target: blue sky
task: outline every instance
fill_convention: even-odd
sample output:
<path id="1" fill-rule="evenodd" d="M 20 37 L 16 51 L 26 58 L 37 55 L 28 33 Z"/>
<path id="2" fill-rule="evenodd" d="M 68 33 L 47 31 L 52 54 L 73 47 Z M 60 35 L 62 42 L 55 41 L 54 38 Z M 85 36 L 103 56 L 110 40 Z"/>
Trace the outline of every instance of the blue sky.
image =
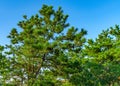
<path id="1" fill-rule="evenodd" d="M 104 29 L 106 29 L 117 24 L 119 25 L 120 23 L 120 0 L 0 0 L 0 45 L 3 45 L 9 43 L 9 41 L 6 37 L 10 32 L 10 31 L 13 27 L 18 28 L 17 25 L 18 21 L 22 20 L 23 18 L 21 17 L 25 14 L 29 16 L 36 14 L 42 6 L 44 4 L 50 5 L 54 6 L 55 9 L 57 9 L 57 7 L 61 6 L 64 11 L 65 14 L 69 14 L 68 22 L 69 22 L 71 26 L 74 26 L 80 29 L 83 28 L 87 30 L 88 32 L 87 38 L 96 38 L 99 33 Z"/>

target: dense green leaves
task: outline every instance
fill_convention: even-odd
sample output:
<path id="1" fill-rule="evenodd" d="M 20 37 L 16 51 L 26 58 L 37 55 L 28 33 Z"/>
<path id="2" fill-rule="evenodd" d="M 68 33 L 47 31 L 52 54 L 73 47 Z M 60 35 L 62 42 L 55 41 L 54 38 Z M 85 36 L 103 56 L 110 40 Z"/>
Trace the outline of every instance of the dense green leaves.
<path id="1" fill-rule="evenodd" d="M 9 51 L 5 52 L 10 54 L 11 66 L 12 71 L 10 74 L 11 78 L 15 80 L 11 81 L 13 82 L 17 80 L 19 83 L 17 84 L 27 84 L 30 86 L 35 85 L 37 81 L 38 82 L 42 84 L 39 85 L 44 86 L 49 86 L 47 85 L 53 86 L 57 83 L 57 79 L 60 78 L 64 80 L 64 79 L 68 81 L 69 72 L 65 73 L 68 69 L 67 68 L 67 66 L 72 65 L 68 68 L 72 70 L 75 66 L 79 66 L 75 69 L 74 73 L 78 70 L 80 64 L 79 63 L 81 62 L 77 61 L 73 62 L 73 66 L 69 61 L 72 57 L 72 56 L 68 54 L 71 53 L 76 54 L 80 52 L 82 47 L 85 42 L 85 40 L 84 36 L 87 32 L 82 29 L 79 33 L 78 30 L 73 27 L 68 27 L 69 25 L 70 24 L 66 23 L 68 16 L 63 14 L 63 10 L 59 6 L 58 10 L 54 10 L 52 6 L 43 5 L 42 9 L 39 11 L 40 15 L 38 14 L 29 18 L 25 15 L 23 16 L 24 20 L 19 22 L 18 25 L 23 30 L 20 32 L 16 30 L 18 29 L 12 29 L 10 35 L 7 37 L 11 39 L 11 44 L 6 46 Z M 64 29 L 67 28 L 67 32 L 65 34 Z M 42 79 L 41 81 L 41 77 L 43 77 Z M 49 71 L 46 73 L 44 72 Z M 54 80 L 50 80 L 53 79 L 54 77 Z M 65 70 L 66 70 L 66 71 L 62 71 Z M 18 78 L 13 78 L 16 77 Z M 60 80 L 59 83 L 61 82 Z"/>
<path id="2" fill-rule="evenodd" d="M 99 82 L 103 85 L 103 84 L 107 85 L 105 84 L 113 84 L 111 85 L 115 84 L 115 82 L 119 83 L 118 77 L 120 76 L 120 68 L 119 70 L 120 66 L 119 68 L 120 62 L 119 64 L 120 59 L 119 58 L 119 54 L 117 53 L 120 53 L 119 50 L 120 49 L 119 46 L 119 33 L 120 29 L 118 25 L 116 25 L 113 29 L 111 26 L 111 28 L 104 31 L 102 31 L 102 33 L 98 35 L 98 39 L 97 37 L 96 40 L 93 41 L 92 39 L 88 40 L 88 44 L 85 47 L 84 53 L 85 51 L 86 53 L 87 58 L 90 58 L 90 60 L 95 62 L 100 65 L 104 67 L 102 68 L 100 68 L 98 69 L 104 71 L 99 74 L 98 75 L 98 76 L 100 80 Z M 95 72 L 98 73 L 98 71 Z"/>
<path id="3" fill-rule="evenodd" d="M 39 13 L 30 17 L 26 17 L 28 16 L 26 15 L 23 16 L 24 19 L 18 23 L 19 29 L 13 28 L 8 36 L 10 40 L 11 44 L 6 44 L 6 46 L 0 46 L 0 85 L 7 86 L 5 85 L 12 86 L 67 86 L 119 86 L 120 84 L 120 66 L 119 68 L 120 62 L 119 54 L 120 48 L 120 29 L 118 25 L 117 25 L 113 28 L 112 26 L 110 29 L 104 30 L 98 36 L 95 40 L 91 39 L 86 40 L 86 38 L 84 37 L 87 33 L 87 31 L 83 29 L 79 30 L 79 29 L 74 27 L 70 27 L 68 22 L 67 24 L 67 20 L 68 16 L 64 14 L 62 8 L 60 7 L 56 10 L 54 10 L 52 6 L 43 5 L 43 6 L 39 12 Z"/>

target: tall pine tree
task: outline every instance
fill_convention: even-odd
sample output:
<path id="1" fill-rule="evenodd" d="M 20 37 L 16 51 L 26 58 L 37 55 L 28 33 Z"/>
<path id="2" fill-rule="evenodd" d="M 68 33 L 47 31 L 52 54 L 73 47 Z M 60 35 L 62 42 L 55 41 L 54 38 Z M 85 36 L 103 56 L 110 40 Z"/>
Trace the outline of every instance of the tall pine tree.
<path id="1" fill-rule="evenodd" d="M 70 83 L 69 81 L 70 75 L 72 75 L 73 74 L 69 72 L 69 69 L 74 70 L 74 69 L 73 65 L 71 68 L 70 63 L 72 61 L 74 61 L 72 59 L 80 58 L 80 54 L 84 43 L 85 43 L 85 40 L 84 35 L 87 33 L 83 28 L 79 33 L 78 29 L 77 29 L 73 27 L 69 27 L 69 23 L 66 23 L 68 16 L 63 14 L 63 10 L 59 6 L 58 10 L 54 10 L 52 6 L 43 5 L 42 9 L 39 12 L 39 14 L 34 15 L 29 18 L 25 15 L 23 16 L 24 20 L 19 22 L 18 25 L 21 29 L 21 31 L 17 31 L 17 29 L 13 28 L 10 33 L 11 34 L 7 37 L 11 40 L 11 45 L 7 45 L 7 49 L 10 51 L 6 53 L 10 56 L 11 63 L 10 67 L 12 70 L 10 73 L 11 78 L 13 79 L 12 82 L 23 85 L 27 84 L 29 86 L 37 85 L 44 86 L 51 86 L 58 85 L 62 84 L 62 80 L 65 80 Z M 77 61 L 72 62 L 78 66 L 75 62 Z"/>

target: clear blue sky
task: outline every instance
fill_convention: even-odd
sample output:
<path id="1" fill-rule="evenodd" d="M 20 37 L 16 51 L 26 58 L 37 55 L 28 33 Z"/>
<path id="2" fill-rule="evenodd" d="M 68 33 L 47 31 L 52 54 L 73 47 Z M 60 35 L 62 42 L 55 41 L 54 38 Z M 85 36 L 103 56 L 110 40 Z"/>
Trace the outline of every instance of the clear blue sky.
<path id="1" fill-rule="evenodd" d="M 8 43 L 8 39 L 6 37 L 9 33 L 12 28 L 15 27 L 17 28 L 17 25 L 18 21 L 22 20 L 22 15 L 26 14 L 26 15 L 30 16 L 35 14 L 39 12 L 38 11 L 42 6 L 43 4 L 52 5 L 53 5 L 56 10 L 58 6 L 61 6 L 64 11 L 65 14 L 69 14 L 69 17 L 68 22 L 72 25 L 70 26 L 74 26 L 80 29 L 83 28 L 85 28 L 88 32 L 87 38 L 96 38 L 99 33 L 104 29 L 106 29 L 110 27 L 110 26 L 114 26 L 116 24 L 120 24 L 120 0 L 0 0 L 0 44 L 3 45 L 7 43 Z"/>

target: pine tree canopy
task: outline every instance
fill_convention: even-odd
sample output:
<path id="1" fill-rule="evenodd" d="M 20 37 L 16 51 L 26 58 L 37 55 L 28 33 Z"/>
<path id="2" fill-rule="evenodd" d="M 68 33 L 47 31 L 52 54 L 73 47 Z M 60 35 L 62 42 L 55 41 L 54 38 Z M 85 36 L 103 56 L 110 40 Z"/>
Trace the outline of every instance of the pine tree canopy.
<path id="1" fill-rule="evenodd" d="M 87 31 L 84 29 L 79 29 L 75 27 L 70 25 L 67 20 L 68 19 L 68 15 L 64 14 L 64 13 L 61 7 L 60 7 L 56 10 L 52 7 L 54 6 L 43 5 L 42 7 L 37 14 L 33 15 L 30 18 L 26 15 L 23 16 L 23 20 L 19 21 L 18 24 L 19 28 L 13 28 L 10 33 L 10 34 L 6 37 L 10 39 L 10 43 L 5 45 L 5 46 L 0 45 L 0 85 L 5 86 L 119 86 L 120 84 L 120 51 L 120 29 L 119 25 L 117 25 L 101 32 L 95 40 L 93 39 L 87 39 L 86 40 L 85 35 L 87 35 Z"/>

